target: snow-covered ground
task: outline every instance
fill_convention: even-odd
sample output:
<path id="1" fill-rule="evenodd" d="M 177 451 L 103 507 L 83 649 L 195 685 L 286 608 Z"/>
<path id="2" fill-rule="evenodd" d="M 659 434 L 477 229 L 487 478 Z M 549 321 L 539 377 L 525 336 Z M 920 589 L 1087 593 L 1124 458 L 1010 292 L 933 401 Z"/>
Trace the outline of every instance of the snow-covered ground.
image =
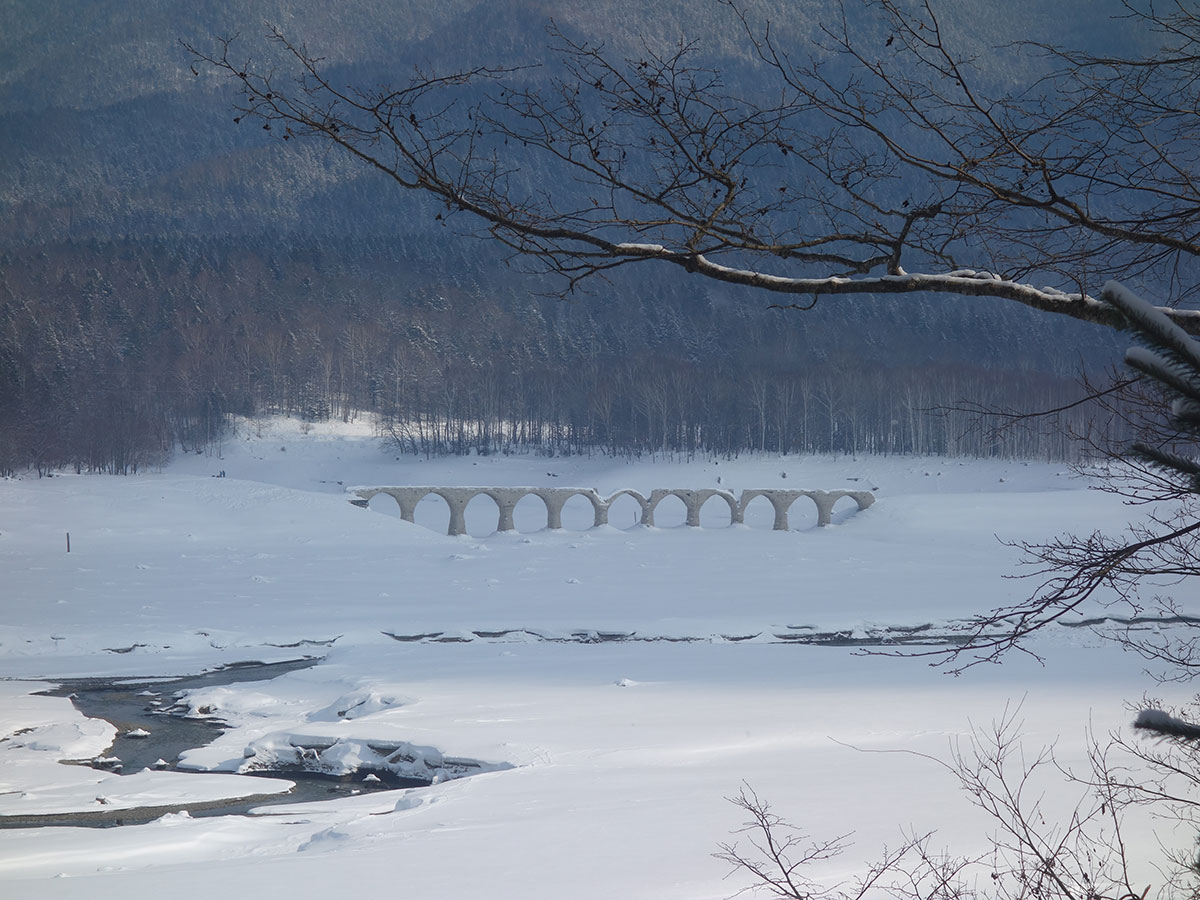
<path id="1" fill-rule="evenodd" d="M 875 635 L 888 626 L 939 625 L 1021 598 L 1033 585 L 1011 578 L 1020 554 L 997 540 L 1122 527 L 1131 511 L 1057 465 L 908 458 L 750 458 L 715 460 L 501 457 L 426 460 L 385 453 L 368 427 L 246 423 L 214 455 L 184 455 L 161 472 L 130 478 L 68 476 L 0 481 L 0 678 L 0 755 L 0 816 L 202 800 L 277 790 L 284 782 L 207 773 L 251 769 L 317 744 L 327 765 L 351 767 L 389 748 L 445 782 L 430 787 L 209 819 L 173 814 L 145 826 L 0 830 L 0 897 L 121 897 L 164 891 L 176 898 L 318 896 L 352 887 L 424 897 L 716 898 L 742 887 L 711 854 L 743 817 L 726 799 L 746 783 L 816 837 L 855 832 L 855 848 L 824 871 L 843 875 L 908 829 L 939 828 L 944 845 L 964 852 L 983 847 L 987 828 L 941 765 L 953 740 L 1017 707 L 1031 749 L 1055 741 L 1062 762 L 1081 764 L 1087 730 L 1123 729 L 1131 717 L 1124 704 L 1152 686 L 1138 661 L 1084 629 L 1060 629 L 1038 640 L 1046 664 L 1022 656 L 951 679 L 914 660 L 859 656 L 847 648 L 786 643 L 790 636 L 833 631 Z M 402 522 L 392 499 L 378 496 L 367 511 L 350 505 L 346 485 L 581 485 L 608 494 L 620 488 L 798 488 L 875 490 L 878 503 L 861 514 L 839 506 L 833 527 L 816 530 L 798 502 L 791 532 L 773 532 L 765 499 L 734 529 L 711 502 L 699 530 L 681 526 L 682 505 L 660 507 L 657 529 L 634 528 L 636 506 L 615 508 L 609 527 L 591 529 L 586 501 L 568 504 L 562 532 L 540 530 L 546 518 L 532 498 L 517 508 L 517 533 L 493 534 L 496 512 L 483 498 L 467 509 L 471 536 L 447 537 L 442 501 L 423 503 L 416 525 Z M 266 681 L 197 689 L 183 700 L 235 726 L 213 744 L 184 756 L 189 771 L 119 775 L 56 762 L 102 754 L 114 729 L 77 714 L 66 699 L 34 695 L 59 677 L 172 677 L 239 662 L 293 659 L 320 656 L 318 664 Z M 1151 859 L 1154 838 L 1142 833 L 1133 843 Z M 1052 802 L 1072 789 L 1051 787 Z"/>

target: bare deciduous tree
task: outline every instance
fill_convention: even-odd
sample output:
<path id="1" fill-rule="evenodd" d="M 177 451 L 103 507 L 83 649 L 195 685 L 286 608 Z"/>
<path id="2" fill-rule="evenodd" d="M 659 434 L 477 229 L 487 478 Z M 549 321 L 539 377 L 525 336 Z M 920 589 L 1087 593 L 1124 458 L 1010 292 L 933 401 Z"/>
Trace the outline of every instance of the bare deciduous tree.
<path id="1" fill-rule="evenodd" d="M 955 747 L 949 762 L 933 760 L 952 774 L 970 802 L 984 812 L 993 826 L 986 850 L 974 855 L 958 855 L 938 849 L 936 833 L 905 833 L 895 847 L 887 848 L 849 882 L 831 884 L 821 879 L 823 864 L 849 848 L 848 834 L 829 840 L 814 840 L 775 813 L 769 804 L 747 786 L 731 800 L 749 819 L 715 855 L 730 865 L 731 875 L 746 883 L 743 889 L 794 900 L 858 900 L 869 895 L 899 900 L 966 900 L 977 897 L 1017 900 L 1128 900 L 1145 897 L 1147 890 L 1134 887 L 1123 831 L 1124 814 L 1132 805 L 1174 797 L 1173 812 L 1187 804 L 1185 779 L 1178 770 L 1188 749 L 1178 745 L 1148 749 L 1115 739 L 1103 744 L 1093 741 L 1087 774 L 1075 775 L 1062 769 L 1048 749 L 1028 759 L 1019 741 L 1020 722 L 1012 710 L 990 728 L 976 730 L 966 742 Z M 1049 784 L 1063 784 L 1076 800 L 1057 813 L 1048 806 L 1045 791 Z M 1177 859 L 1160 875 L 1183 888 L 1193 873 L 1186 859 Z M 1115 763 L 1118 752 L 1129 752 L 1150 768 L 1150 775 L 1134 777 L 1128 767 Z"/>
<path id="2" fill-rule="evenodd" d="M 1041 584 L 1024 600 L 974 617 L 963 643 L 951 649 L 917 652 L 956 673 L 981 662 L 994 662 L 1013 649 L 1031 653 L 1024 642 L 1033 633 L 1087 609 L 1088 602 L 1099 603 L 1135 626 L 1139 616 L 1195 627 L 1200 621 L 1184 613 L 1170 597 L 1157 596 L 1146 602 L 1138 593 L 1147 580 L 1160 592 L 1200 575 L 1200 461 L 1194 455 L 1200 443 L 1200 344 L 1157 310 L 1115 282 L 1106 285 L 1101 295 L 1139 342 L 1126 353 L 1126 361 L 1142 377 L 1117 382 L 1120 401 L 1108 408 L 1132 428 L 1138 439 L 1131 444 L 1104 441 L 1093 445 L 1109 466 L 1100 487 L 1141 508 L 1140 519 L 1129 525 L 1125 534 L 1063 535 L 1047 543 L 1017 542 L 1033 571 L 1022 577 L 1038 579 Z M 1160 676 L 1172 680 L 1190 680 L 1200 668 L 1200 642 L 1190 631 L 1163 634 L 1129 630 L 1117 637 L 1126 647 L 1166 667 Z M 1105 400 L 1110 390 L 1094 392 L 1093 399 Z"/>

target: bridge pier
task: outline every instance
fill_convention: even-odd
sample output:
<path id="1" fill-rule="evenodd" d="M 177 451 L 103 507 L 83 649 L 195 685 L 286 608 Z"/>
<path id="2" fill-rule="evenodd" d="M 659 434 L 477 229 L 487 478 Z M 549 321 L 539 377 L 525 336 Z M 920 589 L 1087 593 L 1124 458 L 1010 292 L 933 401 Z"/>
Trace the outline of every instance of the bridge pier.
<path id="1" fill-rule="evenodd" d="M 788 514 L 791 504 L 795 498 L 793 497 L 785 498 L 774 494 L 767 497 L 773 508 L 774 516 L 773 530 L 778 531 L 785 531 L 789 530 Z"/>
<path id="2" fill-rule="evenodd" d="M 415 514 L 416 504 L 420 500 L 397 496 L 395 491 L 390 493 L 397 501 L 400 507 L 402 520 L 410 522 L 415 522 Z"/>
<path id="3" fill-rule="evenodd" d="M 500 498 L 493 497 L 496 501 L 499 508 L 499 520 L 497 529 L 500 533 L 515 530 L 513 518 L 513 513 L 516 505 L 520 498 L 512 498 L 508 497 Z"/>
<path id="4" fill-rule="evenodd" d="M 562 528 L 561 516 L 562 508 L 565 504 L 567 498 L 548 497 L 542 496 L 546 504 L 547 514 L 547 528 L 551 530 L 558 530 Z"/>
<path id="5" fill-rule="evenodd" d="M 818 527 L 823 527 L 830 524 L 832 520 L 832 511 L 838 497 L 823 491 L 813 491 L 808 494 L 817 506 L 817 521 Z"/>
<path id="6" fill-rule="evenodd" d="M 439 494 L 446 500 L 450 510 L 450 518 L 448 530 L 448 536 L 459 536 L 467 533 L 465 521 L 465 510 L 470 499 L 452 495 L 447 497 L 447 492 Z"/>

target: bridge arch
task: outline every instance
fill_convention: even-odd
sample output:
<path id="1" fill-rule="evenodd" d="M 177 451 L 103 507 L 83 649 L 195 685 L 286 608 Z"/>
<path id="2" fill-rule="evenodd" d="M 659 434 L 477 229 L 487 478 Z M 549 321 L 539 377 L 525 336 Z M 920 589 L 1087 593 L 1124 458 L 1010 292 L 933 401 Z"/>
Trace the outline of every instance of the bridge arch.
<path id="1" fill-rule="evenodd" d="M 604 520 L 601 524 L 607 524 L 609 514 L 615 502 L 623 497 L 630 497 L 636 502 L 639 510 L 639 525 L 651 525 L 651 516 L 648 499 L 639 492 L 632 489 L 622 489 L 615 492 L 603 501 L 604 513 Z"/>
<path id="2" fill-rule="evenodd" d="M 677 498 L 684 508 L 685 524 L 689 514 L 688 502 L 685 496 L 686 492 L 669 489 L 664 490 L 656 489 L 651 494 L 647 501 L 648 511 L 647 524 L 652 527 L 662 527 L 657 521 L 662 503 L 670 498 Z"/>
<path id="3" fill-rule="evenodd" d="M 544 530 L 547 526 L 549 511 L 546 501 L 535 493 L 527 491 L 521 493 L 520 498 L 512 505 L 513 531 L 537 531 Z"/>
<path id="4" fill-rule="evenodd" d="M 494 490 L 479 490 L 473 494 L 464 506 L 464 533 L 479 536 L 485 536 L 493 533 L 512 530 L 511 518 L 512 514 L 511 505 L 506 509 L 505 499 Z M 472 524 L 476 526 L 474 532 L 470 530 Z M 508 521 L 506 527 L 506 512 Z"/>
<path id="5" fill-rule="evenodd" d="M 737 519 L 740 525 L 758 530 L 772 529 L 776 515 L 772 504 L 766 495 L 759 493 L 739 495 Z"/>
<path id="6" fill-rule="evenodd" d="M 713 500 L 718 500 L 729 510 L 729 526 L 740 524 L 739 509 L 738 501 L 730 492 L 717 490 L 702 490 L 697 492 L 696 510 L 697 514 L 696 521 L 698 527 L 703 525 L 703 514 L 705 507 L 710 505 Z"/>

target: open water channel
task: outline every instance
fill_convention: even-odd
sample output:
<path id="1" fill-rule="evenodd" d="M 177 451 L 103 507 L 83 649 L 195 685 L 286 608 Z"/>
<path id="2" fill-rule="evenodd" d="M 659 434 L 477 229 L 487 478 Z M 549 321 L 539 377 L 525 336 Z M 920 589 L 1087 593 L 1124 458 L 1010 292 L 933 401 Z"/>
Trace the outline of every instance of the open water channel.
<path id="1" fill-rule="evenodd" d="M 207 745 L 223 732 L 226 724 L 214 718 L 185 717 L 176 702 L 179 693 L 192 689 L 268 679 L 316 664 L 315 657 L 276 663 L 252 663 L 229 666 L 203 674 L 179 678 L 136 681 L 120 679 L 66 679 L 45 694 L 68 697 L 83 715 L 109 721 L 119 732 L 112 745 L 97 760 L 78 762 L 128 775 L 149 768 L 175 771 L 182 752 Z M 0 829 L 57 826 L 109 827 L 148 822 L 172 812 L 186 811 L 194 816 L 247 814 L 251 809 L 266 806 L 320 801 L 375 791 L 428 786 L 425 780 L 399 778 L 387 772 L 360 773 L 339 777 L 292 770 L 275 772 L 259 770 L 253 773 L 257 777 L 281 777 L 295 783 L 287 793 L 254 795 L 227 800 L 173 804 L 166 806 L 56 814 L 0 817 Z M 244 777 L 230 772 L 229 778 Z"/>

